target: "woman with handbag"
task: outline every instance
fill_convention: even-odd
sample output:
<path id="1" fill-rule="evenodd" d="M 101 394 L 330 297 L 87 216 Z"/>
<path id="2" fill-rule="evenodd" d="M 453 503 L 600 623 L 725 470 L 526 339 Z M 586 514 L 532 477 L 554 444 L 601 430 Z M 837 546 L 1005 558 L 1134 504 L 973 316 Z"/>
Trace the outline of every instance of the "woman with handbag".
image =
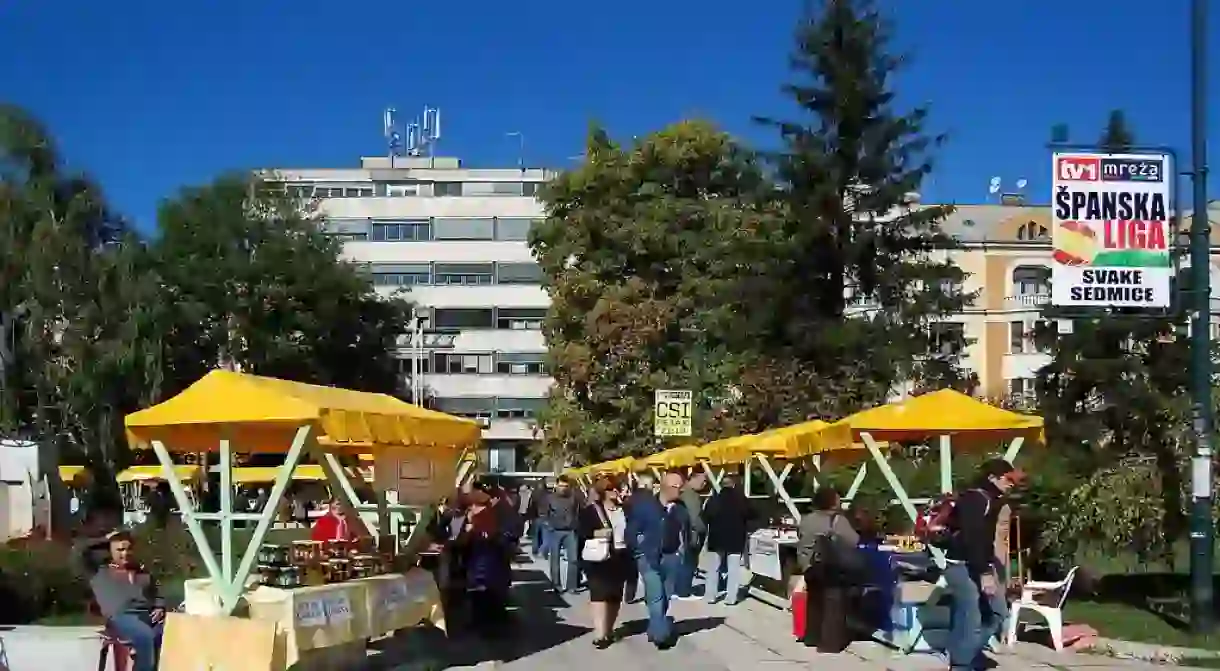
<path id="1" fill-rule="evenodd" d="M 624 596 L 624 591 L 632 560 L 626 545 L 626 514 L 622 507 L 617 483 L 612 478 L 601 478 L 594 483 L 592 501 L 581 510 L 578 517 L 578 533 L 581 544 L 581 563 L 587 578 L 594 635 L 594 647 L 605 650 L 613 641 L 614 628 Z"/>

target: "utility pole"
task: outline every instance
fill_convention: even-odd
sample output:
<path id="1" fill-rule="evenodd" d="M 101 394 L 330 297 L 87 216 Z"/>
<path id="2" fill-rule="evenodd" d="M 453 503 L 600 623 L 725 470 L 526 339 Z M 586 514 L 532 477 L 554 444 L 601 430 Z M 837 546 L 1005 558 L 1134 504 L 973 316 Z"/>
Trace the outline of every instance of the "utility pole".
<path id="1" fill-rule="evenodd" d="M 1191 383 L 1193 410 L 1195 451 L 1192 461 L 1192 502 L 1190 528 L 1191 628 L 1198 633 L 1210 633 L 1214 623 L 1213 565 L 1214 561 L 1214 537 L 1211 433 L 1213 429 L 1212 390 L 1213 365 L 1211 358 L 1210 321 L 1210 234 L 1208 218 L 1206 140 L 1207 104 L 1206 89 L 1208 0 L 1191 0 L 1191 112 L 1192 178 L 1191 267 L 1193 307 Z"/>

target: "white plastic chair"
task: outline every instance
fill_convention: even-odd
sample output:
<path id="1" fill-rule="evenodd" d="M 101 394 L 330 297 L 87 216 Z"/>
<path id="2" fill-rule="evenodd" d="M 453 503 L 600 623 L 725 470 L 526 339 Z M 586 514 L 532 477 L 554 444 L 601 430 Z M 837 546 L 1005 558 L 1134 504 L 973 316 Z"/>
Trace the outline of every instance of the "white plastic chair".
<path id="1" fill-rule="evenodd" d="M 1016 643 L 1020 612 L 1024 609 L 1038 613 L 1046 620 L 1053 646 L 1057 652 L 1063 650 L 1063 625 L 1062 608 L 1068 597 L 1074 577 L 1079 567 L 1072 567 L 1064 579 L 1054 582 L 1027 581 L 1023 586 L 1021 597 L 1011 605 L 1007 639 L 1007 643 L 1010 647 Z"/>

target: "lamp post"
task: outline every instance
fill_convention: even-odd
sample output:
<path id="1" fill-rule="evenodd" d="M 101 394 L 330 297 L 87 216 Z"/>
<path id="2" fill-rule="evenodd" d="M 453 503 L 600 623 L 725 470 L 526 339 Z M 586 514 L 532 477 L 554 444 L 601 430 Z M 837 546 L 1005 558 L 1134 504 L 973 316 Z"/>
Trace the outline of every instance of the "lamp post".
<path id="1" fill-rule="evenodd" d="M 1206 91 L 1208 0 L 1191 0 L 1191 123 L 1193 210 L 1190 246 L 1193 306 L 1191 385 L 1194 427 L 1194 456 L 1192 460 L 1192 501 L 1190 527 L 1191 627 L 1197 633 L 1208 633 L 1214 625 L 1214 598 L 1213 589 L 1214 537 L 1211 435 L 1213 428 L 1212 389 L 1213 365 L 1211 357 L 1210 318 L 1210 234 L 1208 219 L 1206 141 L 1207 102 Z"/>

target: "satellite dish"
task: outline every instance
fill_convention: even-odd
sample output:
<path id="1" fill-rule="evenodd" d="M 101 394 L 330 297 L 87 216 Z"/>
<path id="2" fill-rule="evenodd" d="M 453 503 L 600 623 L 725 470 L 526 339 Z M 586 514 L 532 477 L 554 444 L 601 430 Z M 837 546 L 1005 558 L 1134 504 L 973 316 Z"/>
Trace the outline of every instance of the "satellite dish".
<path id="1" fill-rule="evenodd" d="M 991 178 L 989 182 L 989 194 L 995 194 L 999 192 L 1001 184 L 1001 178 L 997 176 Z"/>
<path id="2" fill-rule="evenodd" d="M 1027 186 L 1027 180 L 1022 178 L 1022 179 L 1017 180 L 1016 185 L 1018 190 L 1023 189 Z"/>
<path id="3" fill-rule="evenodd" d="M 989 184 L 994 187 L 998 187 L 1001 183 L 1001 178 L 997 176 L 991 178 Z"/>

